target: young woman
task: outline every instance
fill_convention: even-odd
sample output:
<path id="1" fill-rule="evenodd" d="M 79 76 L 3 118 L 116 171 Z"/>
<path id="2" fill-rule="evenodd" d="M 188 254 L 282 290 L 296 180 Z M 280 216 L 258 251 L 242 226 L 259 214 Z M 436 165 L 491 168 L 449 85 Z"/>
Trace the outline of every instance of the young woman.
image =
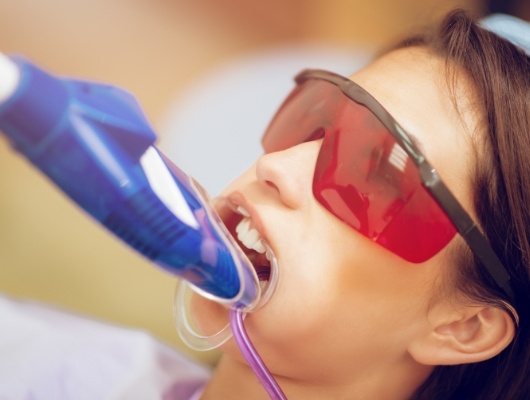
<path id="1" fill-rule="evenodd" d="M 245 324 L 255 346 L 289 399 L 530 399 L 529 369 L 530 217 L 530 164 L 527 156 L 530 143 L 530 59 L 522 50 L 476 25 L 462 11 L 450 14 L 434 34 L 413 38 L 387 52 L 348 79 L 320 71 L 307 71 L 299 76 L 296 88 L 277 113 L 263 139 L 265 154 L 226 190 L 218 203 L 219 212 L 233 226 L 243 220 L 237 234 L 244 246 L 263 252 L 259 240 L 271 247 L 279 264 L 279 281 L 272 299 L 260 310 L 247 316 Z M 201 398 L 205 399 L 259 399 L 268 397 L 231 340 L 223 347 L 224 354 Z M 226 316 L 217 305 L 197 303 L 202 327 L 218 325 Z"/>

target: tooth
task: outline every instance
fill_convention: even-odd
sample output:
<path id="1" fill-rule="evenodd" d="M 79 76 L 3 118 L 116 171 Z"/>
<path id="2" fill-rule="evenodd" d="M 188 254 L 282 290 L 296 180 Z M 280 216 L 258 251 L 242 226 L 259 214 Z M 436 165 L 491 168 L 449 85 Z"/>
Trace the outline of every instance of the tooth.
<path id="1" fill-rule="evenodd" d="M 250 221 L 248 218 L 243 218 L 237 226 L 236 229 L 236 233 L 237 231 L 238 235 L 242 233 L 247 231 L 249 229 Z"/>
<path id="2" fill-rule="evenodd" d="M 250 227 L 252 221 L 248 218 L 243 218 L 240 222 L 236 227 L 236 231 L 238 239 L 244 246 L 257 252 L 261 254 L 265 253 L 266 249 L 259 233 L 256 229 Z"/>
<path id="3" fill-rule="evenodd" d="M 248 218 L 244 218 L 238 225 L 236 229 L 237 234 L 238 238 L 242 243 L 246 245 L 247 239 L 247 237 L 249 233 L 250 227 L 250 221 Z"/>
<path id="4" fill-rule="evenodd" d="M 242 231 L 242 222 L 244 221 L 240 221 L 236 227 L 236 233 L 239 235 Z"/>
<path id="5" fill-rule="evenodd" d="M 241 206 L 239 206 L 236 208 L 237 212 L 238 212 L 242 215 L 248 218 L 249 216 L 250 218 L 250 215 L 248 211 Z"/>
<path id="6" fill-rule="evenodd" d="M 251 229 L 244 234 L 244 239 L 243 243 L 249 248 L 252 248 L 254 244 L 258 239 L 259 241 L 259 234 L 255 229 Z"/>
<path id="7" fill-rule="evenodd" d="M 266 250 L 264 245 L 261 239 L 258 239 L 254 244 L 252 248 L 252 249 L 261 254 L 265 253 Z"/>

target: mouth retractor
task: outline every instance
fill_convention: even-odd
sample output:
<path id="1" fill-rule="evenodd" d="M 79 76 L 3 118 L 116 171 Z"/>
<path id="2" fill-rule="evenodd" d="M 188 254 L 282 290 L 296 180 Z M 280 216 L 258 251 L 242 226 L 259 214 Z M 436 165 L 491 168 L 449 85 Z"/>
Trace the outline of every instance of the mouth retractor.
<path id="1" fill-rule="evenodd" d="M 198 295 L 208 299 L 208 296 L 201 292 L 184 280 L 180 280 L 176 290 L 175 299 L 174 315 L 177 329 L 180 337 L 185 344 L 191 348 L 198 351 L 207 351 L 215 349 L 221 346 L 229 340 L 233 335 L 230 325 L 228 318 L 225 325 L 216 332 L 210 333 L 201 332 L 193 322 L 193 314 L 191 308 L 191 304 L 193 295 Z M 245 309 L 239 308 L 244 311 L 243 317 L 248 312 L 252 312 L 258 310 L 268 302 L 272 296 L 277 285 L 279 276 L 278 269 L 278 262 L 271 248 L 265 245 L 267 256 L 270 261 L 270 270 L 269 279 L 266 284 L 260 287 L 261 292 L 258 303 L 255 304 L 250 308 Z M 230 309 L 226 308 L 227 314 Z"/>

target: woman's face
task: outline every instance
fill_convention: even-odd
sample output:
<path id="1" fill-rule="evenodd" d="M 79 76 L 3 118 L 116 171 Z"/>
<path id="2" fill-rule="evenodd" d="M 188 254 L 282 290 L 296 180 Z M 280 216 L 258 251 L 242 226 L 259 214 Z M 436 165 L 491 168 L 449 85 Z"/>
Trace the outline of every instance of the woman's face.
<path id="1" fill-rule="evenodd" d="M 412 339 L 429 328 L 429 310 L 432 306 L 435 292 L 442 283 L 451 267 L 448 250 L 454 241 L 434 257 L 421 264 L 409 263 L 369 240 L 331 214 L 315 200 L 311 188 L 314 168 L 321 140 L 301 144 L 283 151 L 264 155 L 224 191 L 223 195 L 250 211 L 256 224 L 277 257 L 279 268 L 279 281 L 274 295 L 264 307 L 248 316 L 245 324 L 254 343 L 270 369 L 275 373 L 297 379 L 332 382 L 358 372 L 367 376 L 382 363 L 393 365 L 409 358 L 407 349 Z M 455 108 L 454 98 L 447 87 L 444 61 L 419 47 L 391 52 L 353 75 L 351 79 L 371 93 L 420 144 L 423 152 L 461 203 L 472 215 L 470 177 L 472 157 L 470 128 L 476 125 L 466 103 L 460 97 L 466 94 L 465 84 L 457 85 L 456 98 L 459 106 L 468 117 L 465 123 Z M 216 319 L 225 319 L 225 313 L 218 307 L 209 304 L 204 312 L 203 324 L 217 324 Z M 232 342 L 224 349 L 238 358 L 238 351 Z M 218 202 L 222 214 L 223 201 Z"/>

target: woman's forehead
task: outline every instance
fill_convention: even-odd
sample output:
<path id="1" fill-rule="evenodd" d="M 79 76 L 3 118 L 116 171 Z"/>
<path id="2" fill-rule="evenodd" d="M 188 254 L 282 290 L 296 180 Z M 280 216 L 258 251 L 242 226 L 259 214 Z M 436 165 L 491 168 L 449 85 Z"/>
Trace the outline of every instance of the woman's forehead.
<path id="1" fill-rule="evenodd" d="M 412 47 L 393 51 L 384 55 L 354 74 L 350 78 L 371 93 L 404 128 L 408 132 L 415 137 L 428 160 L 439 172 L 442 178 L 469 212 L 473 214 L 471 196 L 470 175 L 474 161 L 473 132 L 478 122 L 470 103 L 471 94 L 464 74 L 455 70 L 454 92 L 449 85 L 453 76 L 448 79 L 445 60 L 424 48 Z"/>

